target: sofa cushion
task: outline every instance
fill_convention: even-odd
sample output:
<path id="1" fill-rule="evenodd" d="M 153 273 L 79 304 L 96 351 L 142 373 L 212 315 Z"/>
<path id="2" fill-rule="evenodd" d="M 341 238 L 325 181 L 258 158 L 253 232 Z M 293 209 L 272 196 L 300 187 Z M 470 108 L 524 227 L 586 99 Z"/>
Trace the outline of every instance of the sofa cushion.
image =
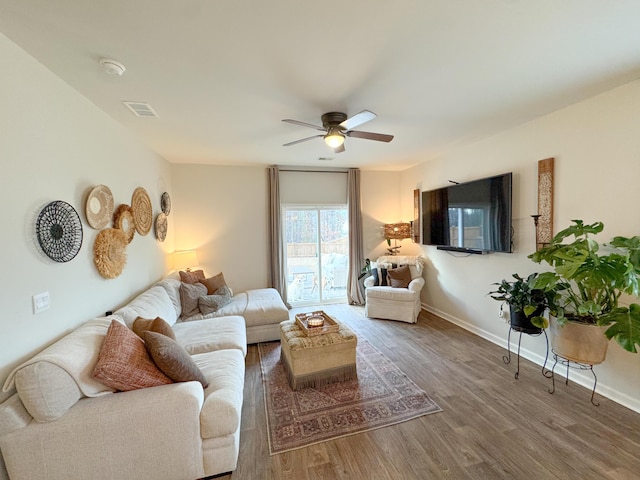
<path id="1" fill-rule="evenodd" d="M 207 294 L 212 295 L 210 294 L 215 294 L 217 290 L 226 285 L 226 283 L 222 272 L 214 276 L 206 279 L 200 280 L 200 282 L 207 287 Z"/>
<path id="2" fill-rule="evenodd" d="M 147 331 L 152 331 L 167 336 L 174 340 L 175 340 L 175 335 L 170 325 L 160 317 L 156 317 L 155 319 L 145 319 L 139 316 L 134 322 L 131 329 L 140 337 L 144 339 L 144 333 Z"/>
<path id="3" fill-rule="evenodd" d="M 220 437 L 234 433 L 240 425 L 243 398 L 245 365 L 243 356 L 240 351 L 231 349 L 199 354 L 192 357 L 209 382 L 209 386 L 204 392 L 205 398 L 200 417 L 201 427 L 202 439 Z"/>
<path id="4" fill-rule="evenodd" d="M 142 339 L 124 325 L 114 320 L 110 326 L 99 354 L 98 361 L 93 372 L 93 377 L 106 385 L 121 391 L 126 391 L 172 383 L 172 380 L 159 370 L 149 356 Z"/>
<path id="5" fill-rule="evenodd" d="M 416 294 L 413 290 L 396 288 L 389 286 L 382 286 L 378 287 L 367 289 L 367 299 L 376 299 L 395 300 L 413 302 L 416 300 Z"/>
<path id="6" fill-rule="evenodd" d="M 398 288 L 407 288 L 412 279 L 411 273 L 409 267 L 405 265 L 397 268 L 388 270 L 387 272 L 390 282 L 391 287 Z"/>
<path id="7" fill-rule="evenodd" d="M 194 315 L 200 313 L 198 302 L 199 298 L 207 294 L 207 287 L 200 283 L 189 284 L 189 283 L 182 282 L 180 289 L 180 294 L 182 310 L 182 316 L 189 317 Z"/>
<path id="8" fill-rule="evenodd" d="M 205 280 L 205 276 L 203 270 L 197 270 L 193 271 L 179 271 L 180 280 L 185 283 L 192 284 L 197 283 L 202 280 Z"/>
<path id="9" fill-rule="evenodd" d="M 230 303 L 232 299 L 232 296 L 230 291 L 226 285 L 223 285 L 214 292 L 216 293 L 203 296 L 198 299 L 198 304 L 200 312 L 205 315 L 218 311 L 222 307 Z"/>
<path id="10" fill-rule="evenodd" d="M 15 386 L 23 403 L 31 415 L 39 422 L 48 422 L 60 417 L 83 396 L 93 397 L 111 393 L 115 390 L 91 378 L 100 349 L 113 317 L 92 319 L 86 322 L 44 350 L 14 369 L 9 375 L 3 387 L 3 391 L 8 391 Z"/>
<path id="11" fill-rule="evenodd" d="M 181 315 L 180 288 L 181 283 L 178 279 L 167 277 L 154 284 L 161 287 L 165 290 L 171 301 L 173 305 L 176 312 L 178 319 Z"/>
<path id="12" fill-rule="evenodd" d="M 40 361 L 24 367 L 16 373 L 15 381 L 17 390 L 26 409 L 37 422 L 49 422 L 55 420 L 65 414 L 67 410 L 81 399 L 83 395 L 73 378 L 64 370 L 53 364 L 46 361 Z"/>
<path id="13" fill-rule="evenodd" d="M 132 327 L 133 323 L 138 317 L 149 318 L 153 319 L 157 317 L 163 318 L 169 325 L 173 325 L 177 320 L 178 314 L 165 288 L 159 285 L 154 286 L 143 292 L 126 305 L 115 312 L 115 315 L 122 317 L 127 326 Z"/>
<path id="14" fill-rule="evenodd" d="M 177 342 L 191 355 L 207 352 L 225 349 L 235 349 L 241 351 L 244 357 L 247 352 L 247 346 L 245 320 L 240 316 L 227 316 L 223 317 L 210 318 L 192 322 L 178 322 L 173 327 Z"/>
<path id="15" fill-rule="evenodd" d="M 160 333 L 147 330 L 144 334 L 145 347 L 156 365 L 163 373 L 176 382 L 199 381 L 205 389 L 208 385 L 208 382 L 191 357 L 175 340 Z"/>

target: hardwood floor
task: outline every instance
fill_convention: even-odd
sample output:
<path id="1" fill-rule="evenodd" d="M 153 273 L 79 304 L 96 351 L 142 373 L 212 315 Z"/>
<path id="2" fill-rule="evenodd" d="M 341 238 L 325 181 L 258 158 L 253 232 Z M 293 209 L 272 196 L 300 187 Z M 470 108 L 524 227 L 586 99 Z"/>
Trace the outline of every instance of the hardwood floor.
<path id="1" fill-rule="evenodd" d="M 590 404 L 590 391 L 570 382 L 568 386 L 556 378 L 556 392 L 552 395 L 548 393 L 552 381 L 543 377 L 539 366 L 521 358 L 519 380 L 514 380 L 515 364 L 505 365 L 502 360 L 505 350 L 433 315 L 422 312 L 417 324 L 368 319 L 364 315 L 364 308 L 333 304 L 322 308 L 348 325 L 390 359 L 437 402 L 444 412 L 425 416 L 403 423 L 273 456 L 269 454 L 259 360 L 256 345 L 250 346 L 246 359 L 245 391 L 238 468 L 231 474 L 219 478 L 236 480 L 281 479 L 301 480 L 306 479 L 552 479 L 640 479 L 640 415 L 595 393 L 600 407 Z"/>

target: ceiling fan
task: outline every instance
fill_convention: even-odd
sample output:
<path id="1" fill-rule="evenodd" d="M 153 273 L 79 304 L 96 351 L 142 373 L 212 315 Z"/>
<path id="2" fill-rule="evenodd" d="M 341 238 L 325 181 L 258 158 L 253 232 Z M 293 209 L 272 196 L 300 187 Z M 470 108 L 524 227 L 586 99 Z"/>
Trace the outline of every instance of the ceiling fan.
<path id="1" fill-rule="evenodd" d="M 347 119 L 347 114 L 340 112 L 329 112 L 322 115 L 322 127 L 315 125 L 291 119 L 282 119 L 283 122 L 299 125 L 316 129 L 325 133 L 312 136 L 284 144 L 283 146 L 289 146 L 310 140 L 314 138 L 323 137 L 327 145 L 333 149 L 335 153 L 340 153 L 345 151 L 344 144 L 345 137 L 352 137 L 385 142 L 390 142 L 394 137 L 391 135 L 359 131 L 353 129 L 367 122 L 376 118 L 376 114 L 368 110 L 364 110 Z"/>

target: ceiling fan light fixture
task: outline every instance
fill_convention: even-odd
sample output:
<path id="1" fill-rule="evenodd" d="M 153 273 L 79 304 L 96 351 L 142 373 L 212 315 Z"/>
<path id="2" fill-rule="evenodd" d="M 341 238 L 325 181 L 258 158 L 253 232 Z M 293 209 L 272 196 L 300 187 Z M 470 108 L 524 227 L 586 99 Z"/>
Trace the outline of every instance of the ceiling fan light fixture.
<path id="1" fill-rule="evenodd" d="M 329 147 L 333 148 L 337 148 L 343 145 L 345 137 L 337 128 L 331 127 L 328 132 L 324 137 L 325 142 Z"/>

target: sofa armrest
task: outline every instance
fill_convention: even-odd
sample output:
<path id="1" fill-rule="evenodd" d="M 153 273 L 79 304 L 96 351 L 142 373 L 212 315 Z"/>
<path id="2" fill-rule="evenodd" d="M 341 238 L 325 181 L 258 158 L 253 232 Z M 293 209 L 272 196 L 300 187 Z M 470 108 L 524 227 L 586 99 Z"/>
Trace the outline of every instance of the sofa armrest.
<path id="1" fill-rule="evenodd" d="M 374 278 L 371 274 L 371 276 L 366 277 L 363 283 L 366 289 L 367 288 L 374 286 Z"/>
<path id="2" fill-rule="evenodd" d="M 412 280 L 409 284 L 407 288 L 412 291 L 418 292 L 419 293 L 421 291 L 425 284 L 425 280 L 421 277 L 417 277 Z"/>
<path id="3" fill-rule="evenodd" d="M 204 398 L 203 390 L 199 382 L 185 382 L 126 392 L 121 392 L 93 398 L 83 398 L 59 419 L 48 423 L 32 422 L 25 427 L 1 437 L 0 446 L 11 480 L 32 480 L 56 478 L 75 479 L 112 479 L 116 478 L 157 479 L 199 478 L 204 475 L 200 426 L 200 413 Z"/>

